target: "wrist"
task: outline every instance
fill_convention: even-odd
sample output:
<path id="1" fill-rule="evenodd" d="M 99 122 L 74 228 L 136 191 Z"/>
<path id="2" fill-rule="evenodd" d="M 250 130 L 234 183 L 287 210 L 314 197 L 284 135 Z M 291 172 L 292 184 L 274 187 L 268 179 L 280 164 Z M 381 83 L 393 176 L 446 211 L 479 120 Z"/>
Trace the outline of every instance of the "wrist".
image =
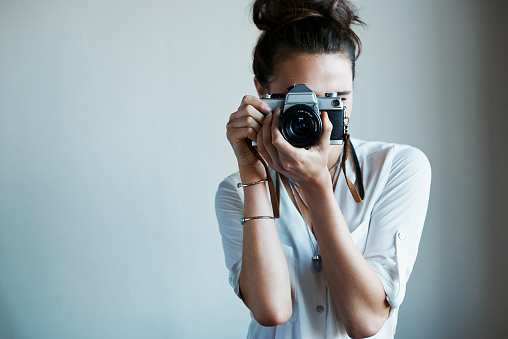
<path id="1" fill-rule="evenodd" d="M 266 178 L 268 174 L 267 174 L 265 169 L 263 165 L 262 165 L 260 161 L 256 163 L 251 165 L 238 165 L 239 169 L 240 176 L 242 181 L 242 183 L 249 183 L 261 180 Z"/>
<path id="2" fill-rule="evenodd" d="M 334 191 L 332 190 L 332 182 L 331 177 L 329 171 L 323 170 L 317 175 L 311 177 L 307 180 L 299 183 L 300 188 L 303 190 L 306 196 L 311 195 L 316 193 L 321 194 L 330 190 Z"/>

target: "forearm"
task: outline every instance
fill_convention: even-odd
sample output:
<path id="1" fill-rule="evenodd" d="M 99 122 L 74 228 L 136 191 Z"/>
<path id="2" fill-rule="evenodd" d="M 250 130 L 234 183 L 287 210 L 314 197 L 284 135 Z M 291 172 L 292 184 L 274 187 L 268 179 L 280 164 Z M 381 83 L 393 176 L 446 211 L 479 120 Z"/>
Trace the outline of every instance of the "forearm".
<path id="1" fill-rule="evenodd" d="M 345 324 L 347 330 L 355 336 L 359 333 L 364 336 L 375 334 L 381 327 L 389 313 L 389 306 L 386 300 L 386 296 L 380 279 L 364 258 L 353 241 L 345 220 L 336 201 L 331 187 L 330 176 L 326 175 L 316 183 L 302 187 L 308 206 L 315 234 L 318 241 L 327 279 L 331 292 L 339 313 Z"/>
<path id="2" fill-rule="evenodd" d="M 263 325 L 268 326 L 284 323 L 291 315 L 291 291 L 289 275 L 287 264 L 277 233 L 274 220 L 268 219 L 257 219 L 245 222 L 243 229 L 243 240 L 242 267 L 240 277 L 240 286 L 243 300 L 252 312 L 257 321 Z M 263 216 L 272 216 L 273 214 L 266 187 L 263 183 L 244 188 L 244 217 Z M 240 168 L 241 183 L 248 183 L 255 182 L 264 178 L 264 169 Z"/>

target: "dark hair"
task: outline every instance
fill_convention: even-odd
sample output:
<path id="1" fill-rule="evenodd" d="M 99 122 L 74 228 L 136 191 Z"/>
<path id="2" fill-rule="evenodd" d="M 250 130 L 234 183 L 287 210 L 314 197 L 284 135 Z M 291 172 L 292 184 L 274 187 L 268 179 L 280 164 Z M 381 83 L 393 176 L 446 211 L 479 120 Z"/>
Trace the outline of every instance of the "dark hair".
<path id="1" fill-rule="evenodd" d="M 347 0 L 312 1 L 298 0 L 255 0 L 252 7 L 253 20 L 258 29 L 262 30 L 253 53 L 253 70 L 258 82 L 267 90 L 277 71 L 276 66 L 292 53 L 324 54 L 343 53 L 349 57 L 352 65 L 353 79 L 355 74 L 355 63 L 361 51 L 361 41 L 351 27 L 354 24 L 366 25 L 358 17 L 356 8 Z"/>

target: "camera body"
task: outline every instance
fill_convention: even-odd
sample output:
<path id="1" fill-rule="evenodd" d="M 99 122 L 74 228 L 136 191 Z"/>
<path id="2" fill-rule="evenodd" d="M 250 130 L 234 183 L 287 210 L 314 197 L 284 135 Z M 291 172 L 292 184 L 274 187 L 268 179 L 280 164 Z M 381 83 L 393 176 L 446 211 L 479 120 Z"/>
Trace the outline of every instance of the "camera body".
<path id="1" fill-rule="evenodd" d="M 288 142 L 295 147 L 305 148 L 312 145 L 318 140 L 322 133 L 323 128 L 320 116 L 320 111 L 326 111 L 330 120 L 333 124 L 333 128 L 330 139 L 330 144 L 335 145 L 343 144 L 344 135 L 347 131 L 347 124 L 348 118 L 346 114 L 346 108 L 343 104 L 342 98 L 338 97 L 337 93 L 326 93 L 324 97 L 317 97 L 313 91 L 304 84 L 296 84 L 287 95 L 282 94 L 264 95 L 260 98 L 265 102 L 268 103 L 273 110 L 279 106 L 281 110 L 281 114 L 279 126 L 281 133 Z"/>

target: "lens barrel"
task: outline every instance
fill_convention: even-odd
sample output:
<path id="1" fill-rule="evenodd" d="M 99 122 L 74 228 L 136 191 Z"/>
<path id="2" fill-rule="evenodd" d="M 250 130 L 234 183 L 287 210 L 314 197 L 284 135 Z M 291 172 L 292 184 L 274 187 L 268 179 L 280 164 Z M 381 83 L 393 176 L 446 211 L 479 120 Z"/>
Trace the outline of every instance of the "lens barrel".
<path id="1" fill-rule="evenodd" d="M 304 104 L 298 104 L 290 107 L 283 112 L 280 119 L 279 128 L 284 138 L 293 146 L 303 148 L 313 145 L 319 138 L 322 132 L 322 122 L 319 113 L 311 106 Z"/>

